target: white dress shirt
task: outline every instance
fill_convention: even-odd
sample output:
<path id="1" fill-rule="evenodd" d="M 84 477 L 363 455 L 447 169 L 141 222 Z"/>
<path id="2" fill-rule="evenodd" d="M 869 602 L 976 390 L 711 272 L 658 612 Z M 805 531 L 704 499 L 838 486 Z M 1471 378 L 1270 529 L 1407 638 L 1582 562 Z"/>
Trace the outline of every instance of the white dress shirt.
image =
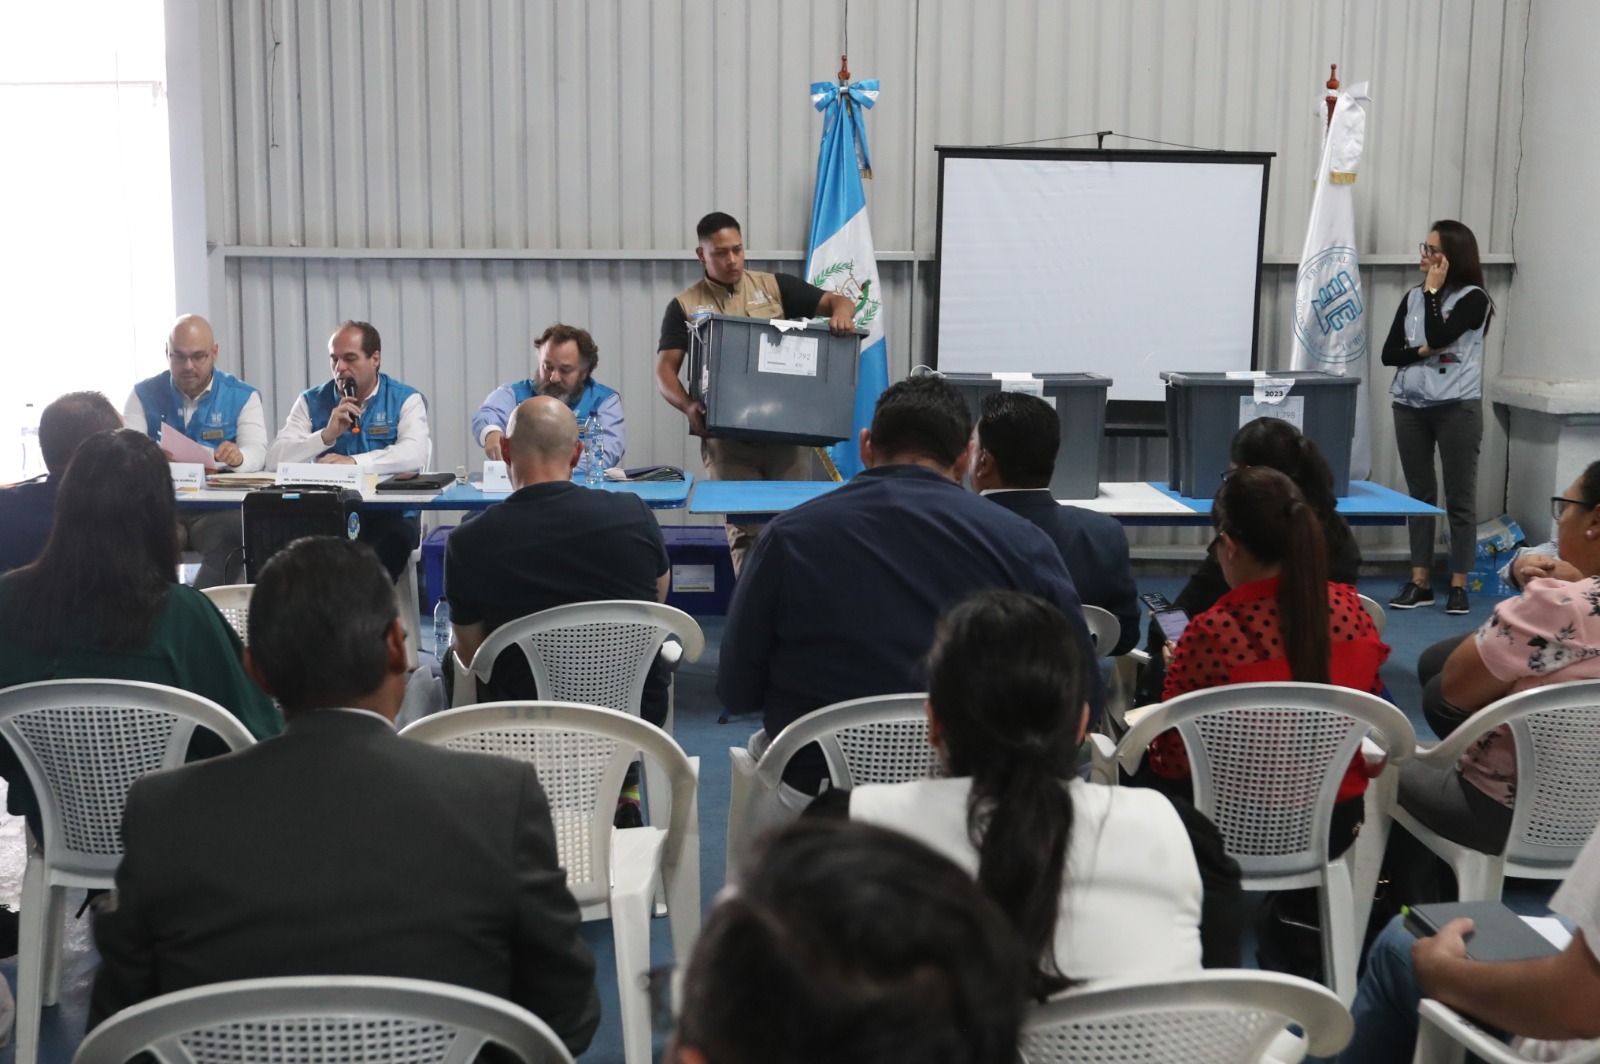
<path id="1" fill-rule="evenodd" d="M 384 448 L 350 456 L 366 473 L 387 474 L 426 469 L 431 453 L 426 405 L 419 391 L 407 398 L 402 406 L 394 442 Z M 297 397 L 284 425 L 267 450 L 267 468 L 276 470 L 282 463 L 311 463 L 333 449 L 322 440 L 321 430 L 312 428 L 307 404 L 303 394 Z M 379 387 L 376 383 L 371 391 L 361 400 L 364 414 Z"/>
<path id="2" fill-rule="evenodd" d="M 237 472 L 255 472 L 264 469 L 268 448 L 263 408 L 259 392 L 251 393 L 237 417 L 237 437 L 234 441 L 243 456 L 240 464 L 231 468 Z M 123 415 L 125 427 L 144 433 L 148 429 L 145 409 L 136 391 L 132 391 L 124 405 Z M 185 425 L 192 418 L 200 402 L 210 391 L 210 383 L 196 398 L 184 396 L 181 412 Z"/>

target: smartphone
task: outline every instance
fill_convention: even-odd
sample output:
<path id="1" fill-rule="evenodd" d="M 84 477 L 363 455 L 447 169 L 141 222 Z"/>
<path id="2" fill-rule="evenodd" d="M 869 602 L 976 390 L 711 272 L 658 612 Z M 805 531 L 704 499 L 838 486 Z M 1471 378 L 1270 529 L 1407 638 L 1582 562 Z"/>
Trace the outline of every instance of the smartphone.
<path id="1" fill-rule="evenodd" d="M 1174 608 L 1173 604 L 1165 595 L 1158 593 L 1146 593 L 1138 597 L 1152 614 L 1158 613 L 1165 610 L 1170 610 Z"/>
<path id="2" fill-rule="evenodd" d="M 1176 644 L 1182 636 L 1189 621 L 1188 615 L 1182 610 L 1174 608 L 1153 611 L 1152 616 L 1159 626 L 1169 642 Z"/>

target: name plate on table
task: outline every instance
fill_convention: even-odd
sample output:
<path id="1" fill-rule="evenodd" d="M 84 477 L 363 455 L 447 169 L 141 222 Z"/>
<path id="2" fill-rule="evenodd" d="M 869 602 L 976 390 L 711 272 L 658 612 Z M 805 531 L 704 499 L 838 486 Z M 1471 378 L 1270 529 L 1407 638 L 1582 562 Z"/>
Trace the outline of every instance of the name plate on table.
<path id="1" fill-rule="evenodd" d="M 204 464 L 174 462 L 169 464 L 174 487 L 177 491 L 196 491 L 203 490 L 206 486 L 206 472 Z"/>
<path id="2" fill-rule="evenodd" d="M 484 463 L 480 490 L 486 493 L 509 493 L 514 490 L 508 476 L 507 464 L 502 461 L 494 461 L 486 460 Z"/>
<path id="3" fill-rule="evenodd" d="M 363 489 L 366 475 L 362 467 L 351 464 L 283 463 L 277 469 L 276 485 L 305 485 L 324 486 L 349 489 L 359 492 Z"/>

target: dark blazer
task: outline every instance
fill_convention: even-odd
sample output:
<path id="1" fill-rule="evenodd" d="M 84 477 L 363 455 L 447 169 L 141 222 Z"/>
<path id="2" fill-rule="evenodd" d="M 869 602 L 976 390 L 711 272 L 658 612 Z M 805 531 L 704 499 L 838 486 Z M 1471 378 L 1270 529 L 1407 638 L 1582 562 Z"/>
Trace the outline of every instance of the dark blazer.
<path id="1" fill-rule="evenodd" d="M 532 766 L 501 757 L 452 751 L 401 738 L 374 714 L 320 709 L 295 717 L 282 735 L 240 752 L 144 777 L 131 789 L 121 829 L 126 851 L 116 877 L 117 905 L 96 917 L 95 933 L 102 959 L 88 1013 L 90 1028 L 117 1011 L 160 994 L 221 981 L 288 975 L 377 975 L 429 979 L 477 989 L 515 1002 L 545 1019 L 575 1055 L 587 1047 L 600 1019 L 592 954 L 578 936 L 579 912 L 559 867 L 548 803 Z"/>
<path id="2" fill-rule="evenodd" d="M 1112 517 L 1078 507 L 1058 503 L 1046 489 L 997 492 L 984 497 L 1028 520 L 1046 532 L 1056 545 L 1072 577 L 1082 603 L 1108 609 L 1121 624 L 1120 636 L 1113 653 L 1121 656 L 1136 645 L 1140 612 L 1135 581 L 1132 573 L 1128 540 L 1121 523 Z"/>

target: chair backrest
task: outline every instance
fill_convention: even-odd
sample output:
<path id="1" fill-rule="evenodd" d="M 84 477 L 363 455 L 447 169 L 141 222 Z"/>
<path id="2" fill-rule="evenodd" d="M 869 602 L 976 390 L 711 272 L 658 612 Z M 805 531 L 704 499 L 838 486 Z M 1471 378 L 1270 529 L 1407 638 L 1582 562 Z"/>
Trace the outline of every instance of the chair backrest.
<path id="1" fill-rule="evenodd" d="M 660 729 L 632 715 L 600 706 L 543 701 L 482 703 L 427 716 L 403 729 L 402 736 L 454 749 L 495 754 L 534 764 L 550 805 L 560 863 L 567 873 L 567 885 L 581 906 L 607 900 L 611 876 L 611 840 L 616 798 L 629 765 L 641 751 L 665 770 L 671 790 L 671 810 L 663 852 L 663 878 L 670 884 L 685 857 L 684 846 L 697 789 L 694 769 L 679 745 Z"/>
<path id="2" fill-rule="evenodd" d="M 1502 724 L 1509 725 L 1516 751 L 1517 779 L 1512 821 L 1505 854 L 1508 864 L 1561 867 L 1571 864 L 1600 821 L 1600 679 L 1539 686 L 1507 697 L 1477 712 L 1436 749 L 1456 758 L 1482 736 Z"/>
<path id="3" fill-rule="evenodd" d="M 1195 1062 L 1255 1064 L 1289 1023 L 1304 1029 L 1311 1056 L 1329 1056 L 1347 1045 L 1353 1030 L 1352 1017 L 1332 992 L 1304 979 L 1270 972 L 1215 970 L 1163 982 L 1117 980 L 1067 992 L 1030 1010 L 1020 1042 L 1021 1058 L 1030 1064 L 1138 1061 L 1142 1064 L 1191 1064 Z"/>
<path id="4" fill-rule="evenodd" d="M 1358 596 L 1361 605 L 1369 615 L 1374 624 L 1378 635 L 1382 636 L 1386 627 L 1386 614 L 1382 606 L 1375 600 L 1365 595 Z"/>
<path id="5" fill-rule="evenodd" d="M 659 603 L 625 600 L 608 600 L 555 607 L 508 622 L 495 630 L 475 653 L 470 669 L 472 676 L 487 683 L 499 653 L 514 645 L 526 656 L 541 699 L 596 705 L 638 715 L 647 674 L 667 636 L 674 636 L 683 644 L 683 657 L 696 661 L 704 649 L 704 635 L 690 614 Z"/>
<path id="6" fill-rule="evenodd" d="M 202 589 L 202 593 L 211 600 L 243 642 L 248 646 L 248 613 L 250 600 L 253 590 L 254 584 L 235 584 L 233 585 L 220 585 Z"/>
<path id="7" fill-rule="evenodd" d="M 150 772 L 182 765 L 195 726 L 215 732 L 231 749 L 239 749 L 255 741 L 238 719 L 216 703 L 189 692 L 151 683 L 110 680 L 56 680 L 19 685 L 0 691 L 0 736 L 12 744 L 39 801 L 47 859 L 54 869 L 95 878 L 113 874 L 123 854 L 119 828 L 127 794 L 135 780 Z"/>
<path id="8" fill-rule="evenodd" d="M 363 976 L 256 978 L 215 984 L 159 996 L 119 1012 L 85 1036 L 73 1064 L 122 1064 L 146 1051 L 161 1064 L 471 1064 L 487 1041 L 504 1047 L 526 1064 L 569 1064 L 573 1060 L 558 1037 L 542 1020 L 515 1004 L 475 990 L 421 980 Z"/>
<path id="9" fill-rule="evenodd" d="M 939 775 L 939 766 L 933 749 L 929 743 L 924 693 L 905 693 L 869 697 L 841 702 L 818 709 L 794 721 L 769 743 L 759 760 L 758 775 L 769 788 L 776 788 L 790 759 L 802 748 L 814 742 L 821 746 L 833 787 L 854 787 L 862 784 L 902 782 Z"/>
<path id="10" fill-rule="evenodd" d="M 1097 655 L 1102 658 L 1110 656 L 1119 641 L 1121 633 L 1120 623 L 1114 614 L 1103 608 L 1091 605 L 1083 605 L 1082 612 Z"/>
<path id="11" fill-rule="evenodd" d="M 1393 762 L 1407 760 L 1415 748 L 1415 732 L 1406 717 L 1390 703 L 1374 695 L 1332 685 L 1286 682 L 1231 685 L 1187 693 L 1150 710 L 1118 743 L 1118 761 L 1131 772 L 1153 737 L 1175 727 L 1186 744 L 1191 766 L 1195 807 L 1218 827 L 1228 853 L 1238 860 L 1246 877 L 1291 875 L 1311 872 L 1326 864 L 1331 811 L 1341 782 L 1364 737 L 1371 733 Z"/>

